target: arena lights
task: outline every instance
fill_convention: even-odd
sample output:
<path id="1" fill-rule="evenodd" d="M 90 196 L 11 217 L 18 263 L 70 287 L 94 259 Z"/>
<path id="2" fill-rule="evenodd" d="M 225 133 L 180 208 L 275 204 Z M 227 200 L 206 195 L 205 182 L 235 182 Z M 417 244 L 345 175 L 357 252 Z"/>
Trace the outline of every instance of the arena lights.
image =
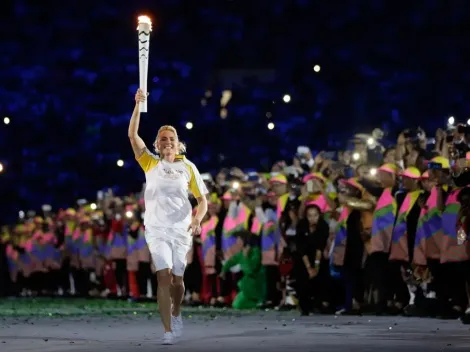
<path id="1" fill-rule="evenodd" d="M 193 123 L 191 122 L 187 122 L 185 126 L 187 128 L 185 129 L 191 130 L 193 127 Z"/>
<path id="2" fill-rule="evenodd" d="M 124 161 L 120 159 L 117 161 L 117 166 L 119 167 L 123 167 L 124 165 Z"/>
<path id="3" fill-rule="evenodd" d="M 320 72 L 321 67 L 319 65 L 315 65 L 313 68 L 314 71 L 316 72 Z"/>
<path id="4" fill-rule="evenodd" d="M 4 167 L 2 163 L 0 163 L 0 172 L 1 174 L 4 170 Z"/>
<path id="5" fill-rule="evenodd" d="M 222 108 L 220 111 L 220 115 L 221 119 L 226 119 L 228 115 L 228 112 L 226 108 Z"/>
<path id="6" fill-rule="evenodd" d="M 470 119 L 467 120 L 467 125 L 469 125 L 470 127 Z"/>
<path id="7" fill-rule="evenodd" d="M 5 125 L 11 124 L 10 123 L 10 118 L 8 117 L 4 117 L 4 120 L 3 121 Z"/>
<path id="8" fill-rule="evenodd" d="M 273 130 L 275 128 L 275 124 L 273 122 L 269 122 L 271 123 L 268 123 L 267 127 L 269 130 Z"/>
<path id="9" fill-rule="evenodd" d="M 353 153 L 352 157 L 354 161 L 358 161 L 360 158 L 360 154 L 358 152 L 354 152 L 356 153 Z"/>
<path id="10" fill-rule="evenodd" d="M 224 108 L 228 104 L 232 97 L 232 91 L 228 90 L 224 90 L 222 93 L 222 96 L 220 100 L 220 106 Z"/>
<path id="11" fill-rule="evenodd" d="M 448 119 L 448 124 L 450 125 L 454 125 L 455 121 L 455 118 L 452 116 L 451 115 Z"/>
<path id="12" fill-rule="evenodd" d="M 375 142 L 374 138 L 371 137 L 367 139 L 367 145 L 372 146 Z"/>
<path id="13" fill-rule="evenodd" d="M 283 97 L 283 101 L 286 103 L 289 103 L 291 100 L 291 96 L 287 94 L 286 93 Z"/>
<path id="14" fill-rule="evenodd" d="M 96 210 L 97 209 L 97 205 L 95 203 L 91 203 L 90 206 L 90 207 L 92 210 Z"/>

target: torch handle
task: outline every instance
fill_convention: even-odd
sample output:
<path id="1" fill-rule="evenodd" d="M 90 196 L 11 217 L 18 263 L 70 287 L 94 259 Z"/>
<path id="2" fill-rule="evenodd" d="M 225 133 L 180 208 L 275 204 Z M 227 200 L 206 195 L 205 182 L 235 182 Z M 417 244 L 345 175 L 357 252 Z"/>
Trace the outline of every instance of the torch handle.
<path id="1" fill-rule="evenodd" d="M 138 27 L 138 33 L 139 55 L 139 81 L 140 89 L 147 95 L 148 70 L 149 54 L 150 26 L 150 25 L 145 23 L 141 23 Z M 145 102 L 139 103 L 139 108 L 140 112 L 147 112 L 147 99 Z"/>
<path id="2" fill-rule="evenodd" d="M 147 94 L 148 68 L 148 59 L 142 58 L 140 59 L 139 60 L 139 83 L 140 89 L 145 93 L 143 94 Z M 142 112 L 146 113 L 147 111 L 147 99 L 143 102 L 139 103 L 139 111 Z"/>

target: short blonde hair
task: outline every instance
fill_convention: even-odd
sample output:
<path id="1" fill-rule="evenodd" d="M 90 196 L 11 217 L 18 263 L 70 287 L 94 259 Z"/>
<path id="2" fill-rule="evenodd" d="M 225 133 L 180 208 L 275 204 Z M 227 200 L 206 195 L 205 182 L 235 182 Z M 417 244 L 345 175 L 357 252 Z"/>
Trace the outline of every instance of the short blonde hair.
<path id="1" fill-rule="evenodd" d="M 157 133 L 156 139 L 154 144 L 155 150 L 158 154 L 159 152 L 159 151 L 157 147 L 157 143 L 159 135 L 163 132 L 166 131 L 170 131 L 174 133 L 177 141 L 178 143 L 178 154 L 182 154 L 186 153 L 186 146 L 183 142 L 179 141 L 178 133 L 174 127 L 170 125 L 163 125 L 165 126 L 161 126 Z"/>

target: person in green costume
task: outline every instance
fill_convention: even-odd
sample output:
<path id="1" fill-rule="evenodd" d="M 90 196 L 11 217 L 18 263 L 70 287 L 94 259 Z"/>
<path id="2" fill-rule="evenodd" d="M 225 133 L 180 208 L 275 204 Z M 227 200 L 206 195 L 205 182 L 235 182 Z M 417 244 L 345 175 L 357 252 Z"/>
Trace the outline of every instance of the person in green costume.
<path id="1" fill-rule="evenodd" d="M 259 236 L 254 235 L 249 232 L 245 232 L 241 235 L 244 239 L 244 245 L 243 250 L 233 256 L 225 262 L 222 268 L 221 277 L 223 280 L 233 266 L 240 265 L 243 275 L 242 279 L 238 282 L 239 291 L 235 299 L 232 304 L 232 308 L 241 310 L 246 309 L 254 309 L 264 302 L 266 289 L 266 280 L 264 268 L 261 263 L 261 252 Z"/>

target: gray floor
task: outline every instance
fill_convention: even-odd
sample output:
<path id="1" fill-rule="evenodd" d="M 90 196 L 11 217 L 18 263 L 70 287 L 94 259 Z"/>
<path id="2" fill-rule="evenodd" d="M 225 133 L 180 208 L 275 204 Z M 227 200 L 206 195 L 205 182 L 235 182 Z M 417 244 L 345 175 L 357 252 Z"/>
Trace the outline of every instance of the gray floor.
<path id="1" fill-rule="evenodd" d="M 458 321 L 444 321 L 428 319 L 376 317 L 345 317 L 323 316 L 299 317 L 291 313 L 266 312 L 245 316 L 188 316 L 185 320 L 185 335 L 178 344 L 171 346 L 160 346 L 161 326 L 157 316 L 130 316 L 91 318 L 0 318 L 0 352 L 29 351 L 40 352 L 97 351 L 121 352 L 119 351 L 153 351 L 164 350 L 187 351 L 256 351 L 265 349 L 271 352 L 280 351 L 373 351 L 377 352 L 396 351 L 470 351 L 470 326 L 464 326 Z"/>

